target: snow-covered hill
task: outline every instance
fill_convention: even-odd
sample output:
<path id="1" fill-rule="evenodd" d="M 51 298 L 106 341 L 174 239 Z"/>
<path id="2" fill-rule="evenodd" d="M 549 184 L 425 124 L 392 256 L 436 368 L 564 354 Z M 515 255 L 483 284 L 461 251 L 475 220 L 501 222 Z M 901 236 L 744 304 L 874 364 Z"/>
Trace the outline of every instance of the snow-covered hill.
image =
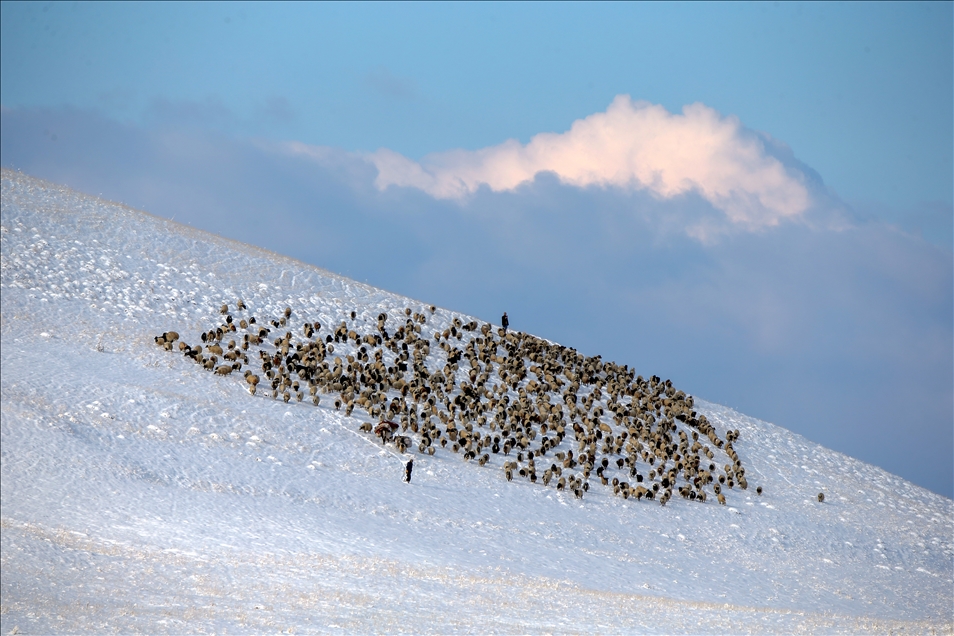
<path id="1" fill-rule="evenodd" d="M 296 320 L 322 323 L 324 335 L 344 320 L 362 333 L 375 331 L 379 314 L 388 313 L 391 333 L 408 308 L 425 318 L 422 333 L 436 353 L 425 361 L 433 374 L 447 361 L 430 335 L 472 318 L 373 288 L 293 260 L 5 170 L 2 177 L 2 375 L 2 614 L 2 632 L 208 631 L 475 632 L 954 632 L 954 502 L 777 427 L 696 398 L 693 408 L 711 422 L 721 438 L 738 429 L 734 445 L 750 487 L 723 488 L 726 506 L 710 497 L 703 503 L 674 496 L 667 502 L 623 499 L 592 475 L 584 497 L 517 477 L 509 483 L 501 467 L 516 454 L 490 453 L 484 466 L 442 446 L 431 456 L 414 445 L 404 454 L 358 429 L 372 418 L 359 407 L 349 416 L 324 392 L 320 404 L 271 398 L 271 386 L 251 396 L 240 372 L 216 376 L 180 353 L 157 346 L 153 337 L 173 329 L 194 347 L 211 325 L 224 324 L 220 306 L 242 300 L 265 327 L 290 307 Z M 412 483 L 402 482 L 406 457 L 415 458 Z M 342 344 L 330 358 L 357 352 L 357 346 Z M 558 448 L 578 450 L 570 434 Z M 730 461 L 715 446 L 716 466 Z"/>

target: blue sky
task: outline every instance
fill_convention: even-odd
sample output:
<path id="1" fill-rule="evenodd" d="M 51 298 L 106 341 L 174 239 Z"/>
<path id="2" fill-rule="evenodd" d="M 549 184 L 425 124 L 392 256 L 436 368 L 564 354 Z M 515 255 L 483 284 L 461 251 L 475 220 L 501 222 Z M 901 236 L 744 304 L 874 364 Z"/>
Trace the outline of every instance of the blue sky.
<path id="1" fill-rule="evenodd" d="M 951 3 L 751 4 L 57 4 L 0 3 L 2 164 L 261 246 L 403 293 L 492 320 L 508 309 L 516 327 L 671 378 L 690 392 L 772 421 L 952 497 L 954 491 L 952 192 L 954 188 L 954 15 Z"/>
<path id="2" fill-rule="evenodd" d="M 415 158 L 449 148 L 481 148 L 512 138 L 526 142 L 537 132 L 565 130 L 572 121 L 604 109 L 615 95 L 627 94 L 662 105 L 673 112 L 697 100 L 785 141 L 844 198 L 904 208 L 922 200 L 952 203 L 951 3 L 793 4 L 473 4 L 265 5 L 220 3 L 190 4 L 2 3 L 2 100 L 7 107 L 68 105 L 97 109 L 112 117 L 142 123 L 173 116 L 231 133 L 283 138 L 357 151 L 386 147 Z"/>

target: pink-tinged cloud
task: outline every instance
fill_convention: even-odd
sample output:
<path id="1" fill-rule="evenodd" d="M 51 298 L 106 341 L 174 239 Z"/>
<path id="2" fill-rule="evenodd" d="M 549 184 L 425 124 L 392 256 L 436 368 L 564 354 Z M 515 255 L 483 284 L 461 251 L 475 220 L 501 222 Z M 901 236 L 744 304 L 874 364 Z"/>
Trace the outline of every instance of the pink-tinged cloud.
<path id="1" fill-rule="evenodd" d="M 811 199 L 803 173 L 789 169 L 771 154 L 765 138 L 745 128 L 735 116 L 725 117 L 701 103 L 684 106 L 682 114 L 671 114 L 662 106 L 632 101 L 628 95 L 617 96 L 604 113 L 597 113 L 576 121 L 566 133 L 540 133 L 525 146 L 514 140 L 476 151 L 458 150 L 428 155 L 419 163 L 384 148 L 368 156 L 379 172 L 374 184 L 381 190 L 391 186 L 418 188 L 439 199 L 463 199 L 484 185 L 494 192 L 513 190 L 544 172 L 552 172 L 565 184 L 581 187 L 610 187 L 647 191 L 664 200 L 695 191 L 728 217 L 731 222 L 750 229 L 776 225 L 783 219 L 798 217 L 810 207 Z"/>

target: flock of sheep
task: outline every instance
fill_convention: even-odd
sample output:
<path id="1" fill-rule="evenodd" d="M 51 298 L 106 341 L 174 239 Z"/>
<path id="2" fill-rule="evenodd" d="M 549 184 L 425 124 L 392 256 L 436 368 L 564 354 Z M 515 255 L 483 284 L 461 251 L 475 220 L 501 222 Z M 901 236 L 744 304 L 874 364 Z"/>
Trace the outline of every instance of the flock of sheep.
<path id="1" fill-rule="evenodd" d="M 693 398 L 657 377 L 643 378 L 625 366 L 587 356 L 528 334 L 454 318 L 449 329 L 428 332 L 426 310 L 405 309 L 398 318 L 379 313 L 376 324 L 359 318 L 355 312 L 335 326 L 304 321 L 292 331 L 290 307 L 279 317 L 260 324 L 239 299 L 234 317 L 226 304 L 221 306 L 221 323 L 200 335 L 201 344 L 188 345 L 173 331 L 154 338 L 165 350 L 179 351 L 218 376 L 242 372 L 251 394 L 264 393 L 274 399 L 320 402 L 323 396 L 349 416 L 357 409 L 370 417 L 359 428 L 406 453 L 410 448 L 431 455 L 442 448 L 485 466 L 494 454 L 504 454 L 503 469 L 508 481 L 516 476 L 572 492 L 581 499 L 595 480 L 625 498 L 658 500 L 663 506 L 675 494 L 702 503 L 713 497 L 725 505 L 727 489 L 748 488 L 745 467 L 733 446 L 740 432 L 729 430 L 722 439 L 707 419 L 693 410 Z"/>

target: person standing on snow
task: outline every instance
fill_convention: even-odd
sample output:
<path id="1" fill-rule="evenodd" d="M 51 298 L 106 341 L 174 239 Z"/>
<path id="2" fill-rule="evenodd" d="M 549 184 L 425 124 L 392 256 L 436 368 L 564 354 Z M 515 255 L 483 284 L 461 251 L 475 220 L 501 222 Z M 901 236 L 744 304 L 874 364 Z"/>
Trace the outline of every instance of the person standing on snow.
<path id="1" fill-rule="evenodd" d="M 410 484 L 411 479 L 411 475 L 413 467 L 413 459 L 409 459 L 405 465 L 405 470 L 404 481 Z"/>
<path id="2" fill-rule="evenodd" d="M 509 325 L 509 320 L 506 312 L 504 312 L 501 321 L 502 326 L 505 333 L 507 332 Z"/>

